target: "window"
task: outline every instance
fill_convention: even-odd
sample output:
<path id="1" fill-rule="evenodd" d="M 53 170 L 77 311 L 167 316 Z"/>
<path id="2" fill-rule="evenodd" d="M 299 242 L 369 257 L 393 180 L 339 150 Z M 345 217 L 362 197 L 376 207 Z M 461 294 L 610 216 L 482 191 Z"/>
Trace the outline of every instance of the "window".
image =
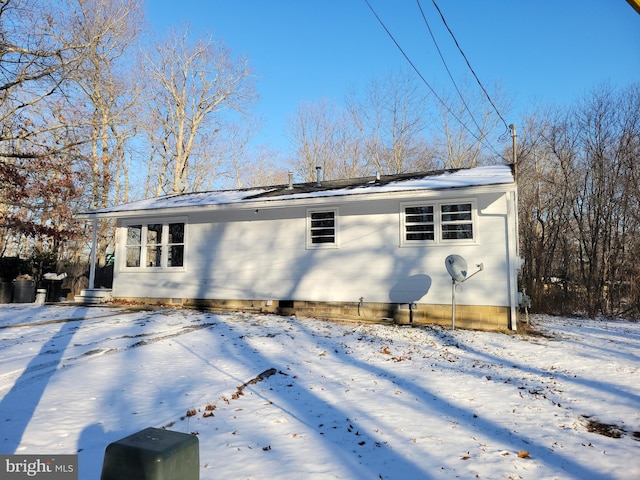
<path id="1" fill-rule="evenodd" d="M 471 203 L 461 203 L 459 204 L 445 204 L 441 205 L 441 218 L 442 240 L 473 240 L 472 207 Z"/>
<path id="2" fill-rule="evenodd" d="M 162 241 L 162 234 L 163 224 L 149 224 L 146 229 L 146 261 L 145 266 L 150 267 L 161 267 L 161 257 L 162 249 L 161 245 Z"/>
<path id="3" fill-rule="evenodd" d="M 417 206 L 405 207 L 405 240 L 410 241 L 435 241 L 434 207 L 431 205 Z"/>
<path id="4" fill-rule="evenodd" d="M 142 225 L 132 225 L 127 227 L 126 252 L 126 267 L 139 267 L 140 265 L 142 238 Z"/>
<path id="5" fill-rule="evenodd" d="M 407 204 L 402 206 L 402 215 L 401 220 L 402 234 L 401 245 L 414 245 L 456 242 L 472 242 L 476 239 L 474 227 L 474 202 L 437 203 L 431 204 Z"/>
<path id="6" fill-rule="evenodd" d="M 308 211 L 308 239 L 307 246 L 310 248 L 337 247 L 337 210 L 324 210 L 322 211 Z"/>
<path id="7" fill-rule="evenodd" d="M 170 223 L 168 226 L 168 252 L 167 267 L 183 267 L 184 249 L 184 223 Z"/>
<path id="8" fill-rule="evenodd" d="M 184 257 L 185 223 L 152 223 L 130 225 L 126 226 L 125 268 L 161 268 L 184 267 Z"/>

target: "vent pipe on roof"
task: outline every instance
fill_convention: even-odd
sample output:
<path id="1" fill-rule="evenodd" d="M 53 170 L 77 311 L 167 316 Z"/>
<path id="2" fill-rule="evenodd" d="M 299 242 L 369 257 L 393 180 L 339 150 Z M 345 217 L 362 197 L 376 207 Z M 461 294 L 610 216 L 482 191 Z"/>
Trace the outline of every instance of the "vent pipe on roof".
<path id="1" fill-rule="evenodd" d="M 288 190 L 292 190 L 293 188 L 293 171 L 289 171 L 288 174 Z"/>
<path id="2" fill-rule="evenodd" d="M 321 186 L 322 176 L 322 166 L 316 166 L 316 186 Z"/>

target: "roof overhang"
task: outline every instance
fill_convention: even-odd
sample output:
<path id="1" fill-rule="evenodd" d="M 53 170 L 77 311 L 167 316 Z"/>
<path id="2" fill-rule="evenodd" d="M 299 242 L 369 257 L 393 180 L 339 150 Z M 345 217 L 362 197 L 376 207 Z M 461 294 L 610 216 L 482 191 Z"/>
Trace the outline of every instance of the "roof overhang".
<path id="1" fill-rule="evenodd" d="M 213 210 L 230 210 L 264 208 L 283 208 L 302 205 L 315 205 L 336 202 L 361 201 L 364 195 L 371 199 L 401 197 L 411 193 L 426 197 L 440 195 L 445 191 L 457 192 L 462 189 L 480 192 L 485 190 L 494 191 L 499 185 L 504 190 L 515 189 L 513 169 L 509 164 L 496 166 L 449 170 L 427 173 L 395 175 L 380 177 L 368 177 L 352 180 L 343 180 L 301 184 L 263 188 L 193 193 L 169 195 L 82 213 L 77 217 L 87 219 L 136 217 L 155 215 L 176 215 Z"/>

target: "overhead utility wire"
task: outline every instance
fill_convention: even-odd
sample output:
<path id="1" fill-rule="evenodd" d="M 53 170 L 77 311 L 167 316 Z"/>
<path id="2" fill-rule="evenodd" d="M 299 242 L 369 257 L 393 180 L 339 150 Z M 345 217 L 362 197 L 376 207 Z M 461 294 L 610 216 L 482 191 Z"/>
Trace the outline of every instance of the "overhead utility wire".
<path id="1" fill-rule="evenodd" d="M 440 57 L 445 68 L 464 106 L 472 120 L 480 133 L 482 130 L 472 113 L 455 81 L 451 72 L 441 51 L 434 35 L 432 31 L 428 21 L 422 8 L 419 0 L 415 0 L 421 13 L 422 17 L 431 37 Z"/>
<path id="2" fill-rule="evenodd" d="M 370 4 L 368 0 L 364 0 L 367 5 L 382 27 L 411 66 L 416 73 L 429 89 L 435 97 L 461 126 L 475 139 L 480 143 L 485 143 L 483 139 L 477 136 L 451 109 L 437 93 L 420 72 L 415 65 L 404 51 Z M 500 157 L 503 156 L 489 143 L 488 145 L 490 149 Z"/>
<path id="3" fill-rule="evenodd" d="M 434 6 L 438 12 L 445 26 L 450 34 L 467 65 L 477 82 L 500 119 L 503 123 L 507 131 L 511 130 L 510 129 L 502 115 L 500 113 L 487 91 L 478 77 L 475 72 L 465 54 L 461 48 L 456 38 L 445 19 L 435 0 L 431 0 Z"/>
<path id="4" fill-rule="evenodd" d="M 444 101 L 440 97 L 420 72 L 387 28 L 370 4 L 368 0 L 365 0 L 365 2 L 385 31 L 408 62 L 420 78 L 435 97 L 460 124 L 477 140 L 481 141 L 456 115 Z"/>

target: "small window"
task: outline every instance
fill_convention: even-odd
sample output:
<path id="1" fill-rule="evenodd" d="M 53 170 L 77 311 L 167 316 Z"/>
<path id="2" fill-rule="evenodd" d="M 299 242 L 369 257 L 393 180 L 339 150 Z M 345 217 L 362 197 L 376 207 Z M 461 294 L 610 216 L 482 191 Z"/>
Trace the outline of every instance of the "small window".
<path id="1" fill-rule="evenodd" d="M 442 240 L 473 240 L 473 234 L 472 209 L 472 203 L 461 203 L 459 204 L 445 204 L 441 205 L 441 220 Z"/>
<path id="2" fill-rule="evenodd" d="M 308 214 L 308 246 L 315 248 L 327 247 L 332 246 L 337 246 L 337 210 L 328 210 L 326 211 L 310 211 Z"/>

